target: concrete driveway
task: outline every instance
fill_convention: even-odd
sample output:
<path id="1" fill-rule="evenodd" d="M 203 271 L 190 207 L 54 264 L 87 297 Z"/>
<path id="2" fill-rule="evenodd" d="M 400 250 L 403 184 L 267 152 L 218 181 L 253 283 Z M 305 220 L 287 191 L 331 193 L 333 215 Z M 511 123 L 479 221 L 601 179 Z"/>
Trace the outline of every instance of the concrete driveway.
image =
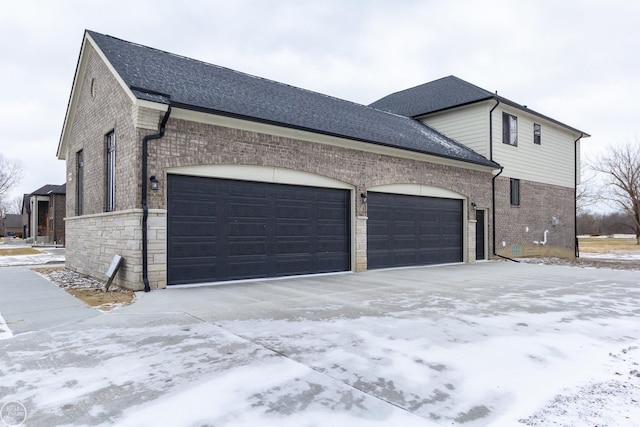
<path id="1" fill-rule="evenodd" d="M 139 295 L 135 303 L 114 312 L 0 341 L 0 401 L 18 401 L 27 408 L 31 425 L 92 425 L 116 423 L 120 425 L 408 425 L 431 426 L 541 425 L 555 417 L 573 423 L 607 420 L 611 425 L 625 425 L 640 416 L 632 400 L 640 398 L 640 380 L 627 373 L 613 372 L 640 360 L 640 276 L 635 272 L 585 269 L 499 262 L 406 269 L 239 283 L 204 287 L 176 288 Z M 591 397 L 589 414 L 570 414 L 572 402 L 588 387 L 625 387 L 617 401 L 602 401 L 598 419 L 593 418 L 595 397 Z M 569 406 L 558 407 L 558 396 L 565 396 Z"/>

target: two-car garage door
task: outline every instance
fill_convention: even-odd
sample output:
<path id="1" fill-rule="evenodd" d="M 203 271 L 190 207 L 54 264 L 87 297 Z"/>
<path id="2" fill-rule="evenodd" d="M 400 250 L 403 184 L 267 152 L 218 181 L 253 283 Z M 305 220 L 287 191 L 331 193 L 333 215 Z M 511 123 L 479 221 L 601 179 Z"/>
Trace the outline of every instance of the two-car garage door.
<path id="1" fill-rule="evenodd" d="M 168 175 L 167 254 L 167 281 L 169 285 L 343 271 L 351 269 L 350 190 L 176 175 Z"/>
<path id="2" fill-rule="evenodd" d="M 171 285 L 345 271 L 351 270 L 351 197 L 348 189 L 329 188 L 177 175 L 169 174 L 167 180 L 167 283 Z M 367 260 L 369 269 L 457 262 L 463 261 L 462 200 L 369 192 L 367 204 Z"/>

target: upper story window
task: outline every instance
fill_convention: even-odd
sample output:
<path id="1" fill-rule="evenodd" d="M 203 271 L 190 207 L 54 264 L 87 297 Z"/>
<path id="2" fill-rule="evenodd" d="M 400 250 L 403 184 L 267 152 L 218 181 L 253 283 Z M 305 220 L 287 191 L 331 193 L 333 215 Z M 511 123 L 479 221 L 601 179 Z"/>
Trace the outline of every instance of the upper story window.
<path id="1" fill-rule="evenodd" d="M 116 156 L 115 147 L 115 134 L 113 130 L 105 136 L 106 154 L 106 169 L 105 167 L 106 175 L 106 211 L 115 211 L 115 154 Z"/>
<path id="2" fill-rule="evenodd" d="M 81 150 L 76 153 L 76 215 L 79 216 L 83 214 L 83 184 L 84 186 L 83 177 L 84 162 L 83 157 L 83 150 Z"/>
<path id="3" fill-rule="evenodd" d="M 536 123 L 534 123 L 533 126 L 533 134 L 534 138 L 533 139 L 534 143 L 540 145 L 541 143 L 541 125 Z"/>
<path id="4" fill-rule="evenodd" d="M 515 146 L 517 146 L 518 128 L 517 117 L 503 112 L 503 143 Z"/>

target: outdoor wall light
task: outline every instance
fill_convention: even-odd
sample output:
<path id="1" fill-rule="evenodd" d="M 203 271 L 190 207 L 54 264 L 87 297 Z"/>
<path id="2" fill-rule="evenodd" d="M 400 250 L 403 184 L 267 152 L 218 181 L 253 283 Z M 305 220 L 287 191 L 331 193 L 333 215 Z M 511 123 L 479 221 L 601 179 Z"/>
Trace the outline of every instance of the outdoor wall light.
<path id="1" fill-rule="evenodd" d="M 156 190 L 156 192 L 159 188 L 159 182 L 155 176 L 156 175 L 152 175 L 149 179 L 151 184 L 150 185 L 152 190 Z"/>
<path id="2" fill-rule="evenodd" d="M 477 210 L 477 205 L 474 201 L 473 203 L 472 201 L 471 206 L 474 211 Z"/>
<path id="3" fill-rule="evenodd" d="M 364 192 L 360 194 L 360 195 L 362 202 L 366 204 L 367 202 L 367 194 Z"/>

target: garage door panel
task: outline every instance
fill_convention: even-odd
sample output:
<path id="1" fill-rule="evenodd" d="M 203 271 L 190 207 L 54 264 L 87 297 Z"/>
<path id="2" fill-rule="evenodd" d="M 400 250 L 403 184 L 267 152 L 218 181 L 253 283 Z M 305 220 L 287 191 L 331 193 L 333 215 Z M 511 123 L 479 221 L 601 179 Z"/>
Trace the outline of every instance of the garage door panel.
<path id="1" fill-rule="evenodd" d="M 192 242 L 193 241 L 185 242 L 174 242 L 173 247 L 180 255 L 175 257 L 176 260 L 187 260 L 197 258 L 204 258 L 202 254 L 210 254 L 217 247 L 217 243 L 214 239 L 210 241 Z M 215 256 L 210 256 L 211 258 L 215 258 Z"/>
<path id="2" fill-rule="evenodd" d="M 182 220 L 178 221 L 175 221 L 173 227 L 170 232 L 169 237 L 178 237 L 192 234 L 193 228 L 197 228 L 198 232 L 198 236 L 203 237 L 214 237 L 218 235 L 215 233 L 216 225 L 215 221 L 197 221 L 190 222 L 186 220 Z"/>
<path id="3" fill-rule="evenodd" d="M 168 284 L 173 284 L 279 276 L 350 270 L 350 192 L 345 190 L 173 175 L 168 175 L 168 247 L 167 276 Z M 212 262 L 216 267 L 198 264 Z M 202 236 L 212 240 L 202 241 Z"/>
<path id="4" fill-rule="evenodd" d="M 368 192 L 367 256 L 369 269 L 457 262 L 462 262 L 463 229 L 462 224 L 462 200 Z"/>

